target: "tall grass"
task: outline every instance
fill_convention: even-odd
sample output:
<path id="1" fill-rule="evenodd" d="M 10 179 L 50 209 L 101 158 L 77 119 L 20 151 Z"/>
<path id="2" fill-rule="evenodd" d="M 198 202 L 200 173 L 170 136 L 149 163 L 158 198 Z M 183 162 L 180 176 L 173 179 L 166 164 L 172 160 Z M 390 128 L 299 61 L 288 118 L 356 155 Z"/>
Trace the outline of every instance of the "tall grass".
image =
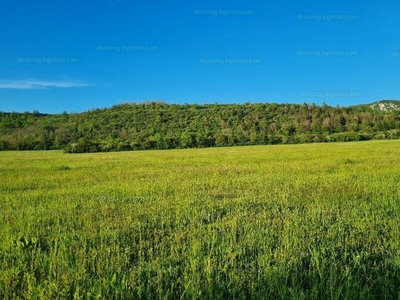
<path id="1" fill-rule="evenodd" d="M 355 143 L 267 146 L 68 155 L 57 151 L 41 152 L 0 152 L 0 299 L 284 299 L 399 299 L 400 275 L 400 143 L 396 140 Z"/>

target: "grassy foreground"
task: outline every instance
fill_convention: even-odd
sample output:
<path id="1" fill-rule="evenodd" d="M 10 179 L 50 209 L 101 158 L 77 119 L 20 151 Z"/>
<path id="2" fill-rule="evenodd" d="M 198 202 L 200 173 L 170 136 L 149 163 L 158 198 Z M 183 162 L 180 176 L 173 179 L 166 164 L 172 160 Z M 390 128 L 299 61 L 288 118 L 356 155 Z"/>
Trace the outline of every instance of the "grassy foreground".
<path id="1" fill-rule="evenodd" d="M 370 142 L 222 148 L 67 155 L 59 151 L 37 152 L 0 152 L 0 299 L 279 299 L 399 299 L 400 271 L 400 141 L 372 141 Z"/>

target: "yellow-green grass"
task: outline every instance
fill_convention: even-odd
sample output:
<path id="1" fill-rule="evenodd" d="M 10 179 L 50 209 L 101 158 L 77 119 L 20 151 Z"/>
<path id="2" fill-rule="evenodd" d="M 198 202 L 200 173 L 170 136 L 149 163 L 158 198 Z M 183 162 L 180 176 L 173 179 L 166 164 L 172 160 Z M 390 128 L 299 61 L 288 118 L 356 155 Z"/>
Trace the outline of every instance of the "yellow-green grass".
<path id="1" fill-rule="evenodd" d="M 400 143 L 396 141 L 371 141 L 355 143 L 288 145 L 86 154 L 64 154 L 59 151 L 17 152 L 0 152 L 0 299 L 276 299 L 398 299 L 400 281 Z"/>

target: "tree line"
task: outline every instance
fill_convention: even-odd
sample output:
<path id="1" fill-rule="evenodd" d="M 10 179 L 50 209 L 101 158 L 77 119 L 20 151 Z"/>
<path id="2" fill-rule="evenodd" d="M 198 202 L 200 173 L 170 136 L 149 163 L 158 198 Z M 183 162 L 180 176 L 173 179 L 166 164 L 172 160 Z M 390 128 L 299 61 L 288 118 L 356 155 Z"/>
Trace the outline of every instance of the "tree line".
<path id="1" fill-rule="evenodd" d="M 285 144 L 365 140 L 374 139 L 400 139 L 400 111 L 382 112 L 366 106 L 348 107 L 332 107 L 327 105 L 303 104 L 248 103 L 244 104 L 189 104 L 181 105 L 158 102 L 148 102 L 146 103 L 131 103 L 116 105 L 110 108 L 90 110 L 82 113 L 42 114 L 38 112 L 12 113 L 0 112 L 0 150 L 42 150 L 61 149 L 69 153 L 112 151 L 214 147 L 241 145 Z"/>

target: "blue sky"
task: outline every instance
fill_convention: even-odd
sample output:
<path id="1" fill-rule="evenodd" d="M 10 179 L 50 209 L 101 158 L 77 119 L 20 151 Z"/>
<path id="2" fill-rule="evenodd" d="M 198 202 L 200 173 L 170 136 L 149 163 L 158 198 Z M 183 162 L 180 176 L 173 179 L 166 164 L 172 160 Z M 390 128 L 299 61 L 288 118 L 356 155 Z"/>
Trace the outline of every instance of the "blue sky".
<path id="1" fill-rule="evenodd" d="M 107 107 L 124 102 L 154 100 L 163 100 L 169 103 L 243 103 L 247 102 L 310 103 L 346 106 L 384 99 L 400 99 L 400 0 L 365 1 L 269 1 L 255 0 L 251 1 L 123 0 L 40 0 L 36 1 L 0 0 L 0 111 L 16 111 L 20 112 L 37 110 L 44 113 L 79 112 L 95 108 Z"/>

